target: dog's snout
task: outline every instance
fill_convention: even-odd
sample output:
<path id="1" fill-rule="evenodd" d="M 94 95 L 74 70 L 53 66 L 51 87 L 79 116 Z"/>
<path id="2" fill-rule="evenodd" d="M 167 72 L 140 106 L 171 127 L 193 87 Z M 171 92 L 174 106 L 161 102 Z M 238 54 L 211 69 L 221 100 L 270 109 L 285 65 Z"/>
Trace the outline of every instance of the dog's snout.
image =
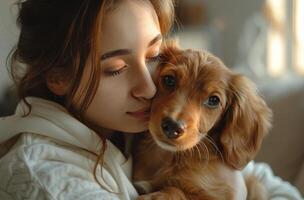
<path id="1" fill-rule="evenodd" d="M 183 134 L 185 130 L 185 123 L 182 121 L 176 121 L 171 118 L 167 117 L 162 120 L 161 126 L 164 133 L 169 139 L 176 139 L 182 135 L 184 135 Z"/>

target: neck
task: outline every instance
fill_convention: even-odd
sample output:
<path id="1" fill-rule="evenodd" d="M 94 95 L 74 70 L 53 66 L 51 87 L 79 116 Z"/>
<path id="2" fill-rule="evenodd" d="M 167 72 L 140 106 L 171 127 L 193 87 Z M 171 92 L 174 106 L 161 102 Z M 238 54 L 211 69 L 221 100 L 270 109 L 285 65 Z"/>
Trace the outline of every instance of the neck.
<path id="1" fill-rule="evenodd" d="M 115 134 L 116 131 L 109 129 L 98 126 L 95 125 L 90 123 L 86 123 L 86 124 L 89 128 L 93 130 L 102 138 L 109 139 L 111 138 L 113 134 Z"/>
<path id="2" fill-rule="evenodd" d="M 91 125 L 87 125 L 98 134 L 100 138 L 102 138 L 112 141 L 110 142 L 114 145 L 126 156 L 125 153 L 125 140 L 124 135 L 123 133 L 118 131 L 114 131 L 109 129 L 104 128 L 90 124 Z"/>

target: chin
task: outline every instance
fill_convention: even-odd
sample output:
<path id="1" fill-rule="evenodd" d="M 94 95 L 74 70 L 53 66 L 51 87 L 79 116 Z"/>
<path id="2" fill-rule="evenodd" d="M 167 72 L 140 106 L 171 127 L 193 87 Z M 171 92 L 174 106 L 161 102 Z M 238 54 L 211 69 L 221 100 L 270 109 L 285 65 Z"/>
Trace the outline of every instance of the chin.
<path id="1" fill-rule="evenodd" d="M 126 123 L 125 127 L 123 127 L 118 131 L 120 131 L 128 133 L 137 133 L 145 131 L 149 130 L 148 129 L 148 122 L 137 122 L 133 123 Z"/>

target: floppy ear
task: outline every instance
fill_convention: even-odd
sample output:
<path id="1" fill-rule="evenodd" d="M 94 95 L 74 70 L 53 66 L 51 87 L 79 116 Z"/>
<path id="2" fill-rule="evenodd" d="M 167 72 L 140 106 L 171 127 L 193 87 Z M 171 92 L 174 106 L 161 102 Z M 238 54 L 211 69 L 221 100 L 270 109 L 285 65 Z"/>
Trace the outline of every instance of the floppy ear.
<path id="1" fill-rule="evenodd" d="M 271 121 L 272 113 L 262 98 L 257 93 L 255 85 L 247 78 L 241 75 L 232 75 L 229 85 L 227 110 L 224 116 L 224 121 L 225 125 L 222 130 L 220 140 L 222 145 L 224 158 L 227 164 L 237 169 L 241 169 L 251 160 L 255 157 L 261 145 L 263 138 L 268 132 L 271 126 Z"/>

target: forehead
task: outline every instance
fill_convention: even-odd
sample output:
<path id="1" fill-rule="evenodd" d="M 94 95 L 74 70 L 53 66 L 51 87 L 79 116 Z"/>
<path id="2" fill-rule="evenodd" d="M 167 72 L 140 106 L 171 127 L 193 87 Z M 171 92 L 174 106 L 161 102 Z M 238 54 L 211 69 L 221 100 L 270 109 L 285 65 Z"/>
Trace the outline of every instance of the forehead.
<path id="1" fill-rule="evenodd" d="M 186 88 L 196 91 L 206 91 L 225 90 L 228 84 L 231 74 L 227 67 L 224 64 L 214 57 L 207 54 L 202 54 L 201 52 L 193 51 L 191 52 L 183 53 L 177 56 L 167 63 L 171 63 L 164 65 L 161 71 L 162 76 L 168 73 L 175 74 L 180 84 L 181 89 Z"/>
<path id="2" fill-rule="evenodd" d="M 158 21 L 157 16 L 153 7 L 149 1 L 142 1 L 124 0 L 113 10 L 109 11 L 104 18 L 101 33 L 101 48 L 108 51 L 123 48 L 137 48 L 141 45 L 148 43 L 155 36 L 160 33 L 160 30 Z"/>

